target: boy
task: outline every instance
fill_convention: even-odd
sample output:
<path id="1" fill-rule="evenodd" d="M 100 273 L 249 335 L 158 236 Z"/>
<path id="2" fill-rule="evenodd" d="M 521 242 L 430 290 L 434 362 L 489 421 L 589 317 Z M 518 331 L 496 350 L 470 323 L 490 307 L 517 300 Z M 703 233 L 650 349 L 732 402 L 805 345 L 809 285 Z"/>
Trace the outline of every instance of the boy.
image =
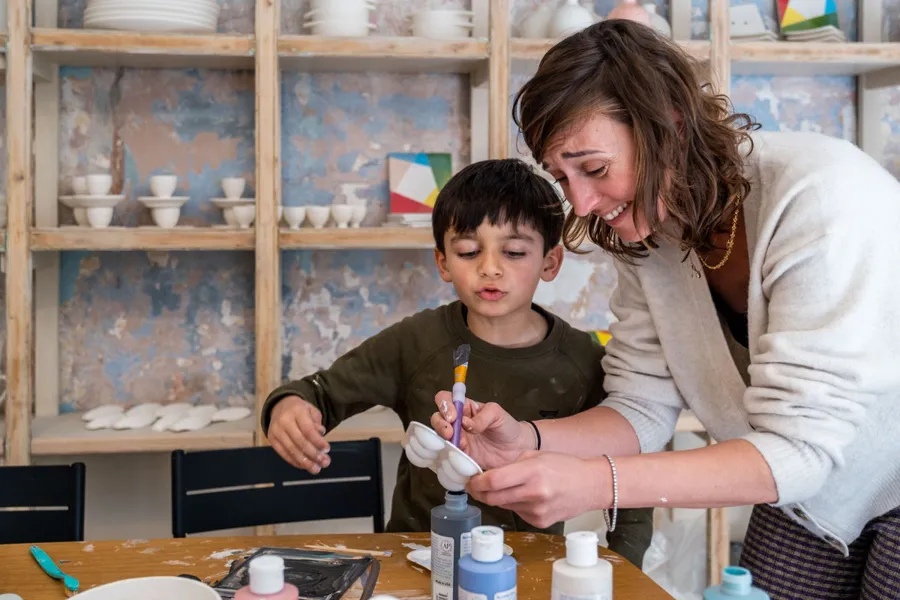
<path id="1" fill-rule="evenodd" d="M 379 404 L 395 410 L 406 428 L 411 420 L 429 425 L 436 393 L 453 385 L 453 350 L 463 342 L 471 345 L 466 396 L 483 402 L 496 401 L 518 420 L 567 417 L 596 405 L 603 398 L 601 360 L 603 349 L 592 338 L 531 302 L 539 281 L 553 281 L 564 258 L 560 240 L 564 220 L 562 202 L 552 186 L 522 161 L 513 159 L 480 161 L 461 170 L 440 191 L 433 210 L 434 255 L 441 278 L 454 286 L 459 301 L 415 314 L 386 329 L 337 359 L 331 367 L 272 391 L 262 411 L 262 425 L 274 449 L 292 465 L 316 473 L 329 464 L 324 434 L 343 420 Z M 429 531 L 431 508 L 444 503 L 444 490 L 431 470 L 414 467 L 402 456 L 387 531 Z M 609 547 L 640 567 L 652 535 L 652 509 L 619 511 L 619 524 L 609 540 Z M 483 522 L 514 531 L 538 531 L 510 511 L 480 504 Z M 563 522 L 544 531 L 561 535 Z"/>

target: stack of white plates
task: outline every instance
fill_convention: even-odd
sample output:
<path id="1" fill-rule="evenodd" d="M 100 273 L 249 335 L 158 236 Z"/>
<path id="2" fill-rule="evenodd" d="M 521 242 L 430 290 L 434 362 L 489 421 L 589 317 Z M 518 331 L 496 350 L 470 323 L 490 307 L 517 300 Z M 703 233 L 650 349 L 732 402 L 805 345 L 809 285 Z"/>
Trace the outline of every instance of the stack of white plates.
<path id="1" fill-rule="evenodd" d="M 791 32 L 785 32 L 785 37 L 788 41 L 805 42 L 825 42 L 842 43 L 847 41 L 846 36 L 840 29 L 831 25 L 827 25 L 814 28 Z"/>
<path id="2" fill-rule="evenodd" d="M 143 31 L 216 32 L 219 14 L 219 7 L 216 0 L 88 0 L 84 16 L 84 27 L 91 29 L 105 29 Z"/>

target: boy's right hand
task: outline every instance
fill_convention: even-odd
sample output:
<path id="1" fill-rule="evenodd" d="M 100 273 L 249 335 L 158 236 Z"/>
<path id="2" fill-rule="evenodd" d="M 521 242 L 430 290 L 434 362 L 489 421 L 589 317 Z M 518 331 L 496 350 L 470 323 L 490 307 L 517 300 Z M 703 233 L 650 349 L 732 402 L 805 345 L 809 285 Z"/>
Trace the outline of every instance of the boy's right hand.
<path id="1" fill-rule="evenodd" d="M 330 447 L 324 436 L 326 430 L 322 423 L 322 415 L 316 407 L 298 396 L 286 396 L 278 401 L 272 409 L 267 437 L 271 445 L 282 458 L 291 465 L 315 475 L 330 464 L 329 452 Z"/>

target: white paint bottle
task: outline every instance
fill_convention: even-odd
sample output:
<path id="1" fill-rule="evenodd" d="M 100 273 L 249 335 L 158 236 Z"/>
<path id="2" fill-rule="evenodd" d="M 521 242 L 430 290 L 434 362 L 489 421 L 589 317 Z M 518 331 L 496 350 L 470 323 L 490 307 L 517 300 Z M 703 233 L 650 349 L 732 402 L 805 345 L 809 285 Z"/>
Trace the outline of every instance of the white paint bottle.
<path id="1" fill-rule="evenodd" d="M 590 531 L 572 532 L 566 536 L 566 558 L 557 560 L 553 563 L 551 589 L 551 600 L 613 600 L 612 577 L 612 566 L 608 561 L 599 559 L 598 552 L 599 539 L 596 533 Z"/>

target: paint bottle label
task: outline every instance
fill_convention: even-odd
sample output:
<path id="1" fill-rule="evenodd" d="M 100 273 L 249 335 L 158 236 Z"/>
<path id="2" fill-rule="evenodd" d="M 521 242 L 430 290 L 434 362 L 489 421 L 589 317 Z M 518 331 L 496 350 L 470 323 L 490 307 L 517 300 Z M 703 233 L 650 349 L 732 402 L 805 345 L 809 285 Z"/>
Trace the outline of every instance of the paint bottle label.
<path id="1" fill-rule="evenodd" d="M 551 591 L 551 600 L 612 600 L 612 596 L 603 593 L 587 594 L 568 594 L 556 591 Z"/>
<path id="2" fill-rule="evenodd" d="M 432 600 L 452 600 L 454 583 L 453 578 L 454 552 L 454 539 L 431 532 L 432 558 L 431 566 L 432 578 Z"/>
<path id="3" fill-rule="evenodd" d="M 470 592 L 460 587 L 458 591 L 458 596 L 459 600 L 517 600 L 517 590 L 515 586 L 509 590 L 498 592 L 491 598 L 484 594 Z"/>
<path id="4" fill-rule="evenodd" d="M 461 533 L 460 540 L 460 553 L 458 558 L 461 558 L 463 556 L 470 555 L 472 550 L 472 536 L 471 532 Z"/>

